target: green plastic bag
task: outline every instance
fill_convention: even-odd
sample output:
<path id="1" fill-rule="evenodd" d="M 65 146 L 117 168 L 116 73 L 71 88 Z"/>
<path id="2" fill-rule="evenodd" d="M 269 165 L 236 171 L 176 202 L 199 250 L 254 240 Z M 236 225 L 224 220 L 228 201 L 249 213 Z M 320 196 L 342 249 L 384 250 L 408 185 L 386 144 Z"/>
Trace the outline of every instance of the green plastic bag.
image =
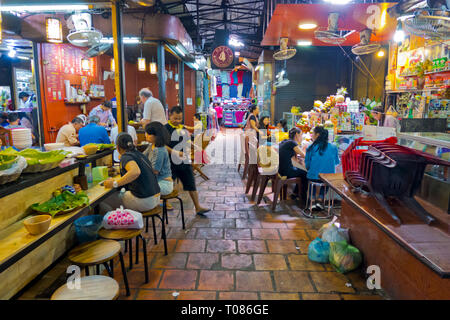
<path id="1" fill-rule="evenodd" d="M 338 272 L 342 273 L 346 273 L 355 269 L 358 268 L 362 261 L 362 256 L 359 250 L 355 247 L 350 245 L 345 241 L 339 241 L 330 243 L 330 250 L 329 261 Z"/>
<path id="2" fill-rule="evenodd" d="M 320 263 L 328 263 L 329 261 L 329 255 L 330 247 L 329 243 L 324 241 L 318 237 L 316 239 L 312 241 L 308 247 L 308 258 L 312 261 Z"/>

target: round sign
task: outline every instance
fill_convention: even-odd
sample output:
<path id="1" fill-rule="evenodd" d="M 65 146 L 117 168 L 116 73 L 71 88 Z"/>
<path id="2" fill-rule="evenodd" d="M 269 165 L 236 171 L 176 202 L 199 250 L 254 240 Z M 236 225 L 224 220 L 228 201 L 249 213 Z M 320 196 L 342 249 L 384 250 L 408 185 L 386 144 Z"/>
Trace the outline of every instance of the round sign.
<path id="1" fill-rule="evenodd" d="M 226 46 L 218 46 L 220 47 L 216 47 L 212 53 L 212 61 L 217 67 L 221 68 L 225 68 L 231 65 L 234 59 L 233 51 L 228 47 Z"/>

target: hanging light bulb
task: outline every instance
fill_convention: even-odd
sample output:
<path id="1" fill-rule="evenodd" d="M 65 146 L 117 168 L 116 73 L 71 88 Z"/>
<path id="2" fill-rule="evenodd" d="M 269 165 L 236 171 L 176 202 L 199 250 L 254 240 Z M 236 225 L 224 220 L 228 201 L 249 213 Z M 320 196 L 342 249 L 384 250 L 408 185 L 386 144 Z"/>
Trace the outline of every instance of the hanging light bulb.
<path id="1" fill-rule="evenodd" d="M 175 86 L 176 90 L 179 90 L 179 83 L 176 83 Z"/>
<path id="2" fill-rule="evenodd" d="M 115 70 L 115 65 L 114 58 L 112 58 L 111 61 L 110 65 L 110 69 L 113 73 Z"/>
<path id="3" fill-rule="evenodd" d="M 402 42 L 405 38 L 405 34 L 403 30 L 402 29 L 402 23 L 399 19 L 397 26 L 397 29 L 396 29 L 393 40 L 398 43 L 398 42 Z"/>
<path id="4" fill-rule="evenodd" d="M 151 62 L 149 67 L 150 69 L 150 73 L 152 74 L 156 74 L 157 72 L 157 66 L 155 62 L 154 62 L 152 58 L 152 62 Z"/>
<path id="5" fill-rule="evenodd" d="M 139 57 L 138 60 L 138 70 L 141 71 L 146 71 L 146 59 L 143 57 Z"/>
<path id="6" fill-rule="evenodd" d="M 46 18 L 46 32 L 47 40 L 48 42 L 57 43 L 62 43 L 63 41 L 62 29 L 62 25 L 59 19 L 57 18 Z"/>
<path id="7" fill-rule="evenodd" d="M 138 59 L 138 70 L 141 71 L 145 71 L 146 69 L 146 60 L 143 56 L 142 58 L 142 45 L 141 47 L 141 53 L 139 58 Z"/>
<path id="8" fill-rule="evenodd" d="M 89 59 L 85 58 L 81 59 L 81 67 L 82 71 L 90 71 L 90 63 Z"/>

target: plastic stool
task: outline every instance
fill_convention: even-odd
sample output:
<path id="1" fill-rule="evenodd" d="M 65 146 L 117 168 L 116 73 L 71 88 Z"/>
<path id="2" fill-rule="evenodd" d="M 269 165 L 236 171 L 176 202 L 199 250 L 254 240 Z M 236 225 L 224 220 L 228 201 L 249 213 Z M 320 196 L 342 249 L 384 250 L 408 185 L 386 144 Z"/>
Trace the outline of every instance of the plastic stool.
<path id="1" fill-rule="evenodd" d="M 330 187 L 326 195 L 324 192 L 324 205 L 327 210 L 327 215 L 322 217 L 313 214 L 312 208 L 313 206 L 313 196 L 312 194 L 316 187 L 321 188 L 328 188 L 325 184 L 320 182 L 308 181 L 307 197 L 305 209 L 303 211 L 303 215 L 309 218 L 318 219 L 330 219 L 333 215 L 332 210 L 334 203 L 334 196 L 332 198 L 333 192 Z M 309 210 L 307 209 L 309 204 Z M 327 196 L 328 193 L 328 198 Z"/>

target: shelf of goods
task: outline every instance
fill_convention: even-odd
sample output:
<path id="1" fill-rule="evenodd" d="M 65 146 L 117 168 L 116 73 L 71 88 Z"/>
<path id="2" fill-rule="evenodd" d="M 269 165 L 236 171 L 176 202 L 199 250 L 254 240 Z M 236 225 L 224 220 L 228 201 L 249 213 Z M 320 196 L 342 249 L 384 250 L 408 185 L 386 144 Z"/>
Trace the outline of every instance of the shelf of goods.
<path id="1" fill-rule="evenodd" d="M 112 150 L 106 150 L 62 168 L 60 167 L 41 173 L 22 174 L 16 182 L 0 186 L 0 284 L 0 299 L 9 299 L 14 296 L 60 257 L 74 245 L 74 228 L 70 226 L 74 220 L 89 213 L 93 207 L 113 193 L 113 189 L 106 189 L 98 185 L 91 185 L 86 192 L 90 201 L 90 205 L 69 213 L 56 216 L 52 219 L 49 229 L 44 233 L 37 235 L 28 234 L 22 222 L 31 214 L 30 208 L 31 204 L 44 202 L 50 199 L 53 191 L 67 185 L 72 185 L 74 177 L 81 173 L 87 163 L 95 163 L 99 165 L 112 164 Z"/>

